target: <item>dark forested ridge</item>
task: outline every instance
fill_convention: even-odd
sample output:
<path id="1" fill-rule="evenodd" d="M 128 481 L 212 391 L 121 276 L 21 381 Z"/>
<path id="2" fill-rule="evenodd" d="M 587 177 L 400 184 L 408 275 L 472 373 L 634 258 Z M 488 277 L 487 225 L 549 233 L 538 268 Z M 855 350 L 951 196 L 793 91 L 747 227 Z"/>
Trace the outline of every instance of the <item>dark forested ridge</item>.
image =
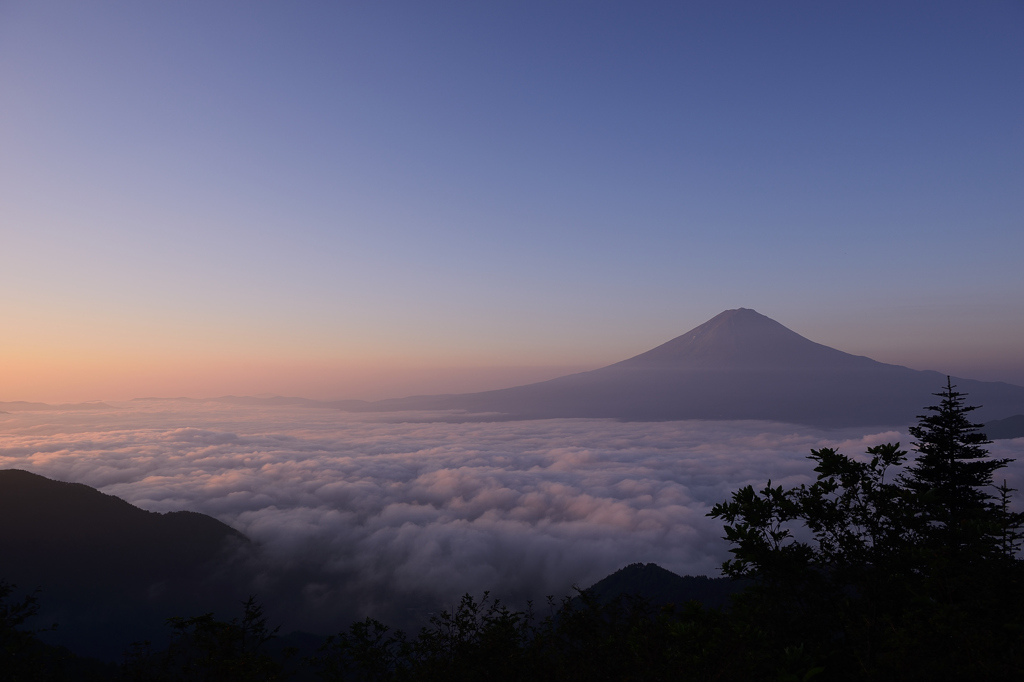
<path id="1" fill-rule="evenodd" d="M 719 608 L 727 606 L 730 596 L 744 587 L 747 583 L 726 578 L 710 578 L 706 576 L 680 576 L 653 563 L 636 563 L 627 566 L 602 579 L 586 590 L 603 605 L 625 596 L 637 596 L 654 606 L 659 607 L 671 604 L 681 605 L 691 601 L 696 601 L 710 608 Z"/>
<path id="2" fill-rule="evenodd" d="M 245 592 L 236 595 L 230 571 L 232 553 L 249 542 L 242 534 L 209 516 L 192 512 L 153 513 L 81 484 L 55 481 L 22 470 L 1 470 L 0 475 L 0 578 L 30 590 L 41 589 L 42 618 L 60 622 L 60 628 L 47 637 L 52 641 L 74 645 L 80 650 L 107 655 L 121 655 L 122 644 L 140 636 L 159 637 L 164 632 L 163 621 L 170 615 L 219 605 L 232 607 Z"/>
<path id="3" fill-rule="evenodd" d="M 5 571 L 29 571 L 41 577 L 64 572 L 69 561 L 76 565 L 76 573 L 91 584 L 100 579 L 121 583 L 129 576 L 157 563 L 161 567 L 150 570 L 178 573 L 185 572 L 217 557 L 226 542 L 247 543 L 245 536 L 212 517 L 189 511 L 158 513 L 143 510 L 117 497 L 105 494 L 83 484 L 55 481 L 25 470 L 0 470 L 0 540 L 6 550 L 2 566 Z"/>

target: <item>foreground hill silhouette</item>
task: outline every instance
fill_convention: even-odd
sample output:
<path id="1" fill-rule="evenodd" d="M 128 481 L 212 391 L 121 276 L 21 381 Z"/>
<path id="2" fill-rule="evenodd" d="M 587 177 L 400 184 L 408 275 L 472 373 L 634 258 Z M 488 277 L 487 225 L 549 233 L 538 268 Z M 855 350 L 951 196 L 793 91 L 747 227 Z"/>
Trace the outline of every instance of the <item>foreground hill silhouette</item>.
<path id="1" fill-rule="evenodd" d="M 754 310 L 741 308 L 724 312 L 687 333 L 649 351 L 607 367 L 519 387 L 468 394 L 421 396 L 359 404 L 337 404 L 340 409 L 363 411 L 444 410 L 497 414 L 512 419 L 589 417 L 646 421 L 688 419 L 761 419 L 825 427 L 901 425 L 912 423 L 935 386 L 945 383 L 945 374 L 882 363 L 815 343 Z M 999 419 L 1024 412 L 1024 387 L 1003 383 L 954 378 L 954 382 L 982 406 L 977 415 L 985 419 Z"/>
<path id="2" fill-rule="evenodd" d="M 234 608 L 239 600 L 230 571 L 232 554 L 249 543 L 245 536 L 208 515 L 185 511 L 162 514 L 142 510 L 122 500 L 81 484 L 58 482 L 23 470 L 0 470 L 0 578 L 27 590 L 40 589 L 41 622 L 59 622 L 60 628 L 48 638 L 80 651 L 115 658 L 131 640 L 158 639 L 165 634 L 164 621 L 168 616 L 219 607 Z"/>
<path id="3" fill-rule="evenodd" d="M 690 601 L 697 601 L 709 608 L 722 608 L 728 605 L 729 597 L 745 587 L 748 583 L 727 578 L 710 578 L 706 576 L 681 576 L 653 563 L 635 563 L 622 568 L 594 584 L 586 590 L 605 602 L 620 597 L 638 596 L 657 606 L 673 604 L 680 607 Z"/>

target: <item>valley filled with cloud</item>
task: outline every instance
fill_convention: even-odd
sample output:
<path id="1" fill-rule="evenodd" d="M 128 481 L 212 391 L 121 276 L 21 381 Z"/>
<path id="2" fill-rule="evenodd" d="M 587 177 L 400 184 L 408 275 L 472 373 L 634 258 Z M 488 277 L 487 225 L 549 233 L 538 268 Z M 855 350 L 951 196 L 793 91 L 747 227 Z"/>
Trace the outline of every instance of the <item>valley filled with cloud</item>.
<path id="1" fill-rule="evenodd" d="M 705 516 L 712 506 L 746 483 L 795 485 L 811 479 L 810 448 L 834 446 L 853 456 L 882 441 L 910 442 L 907 434 L 885 428 L 825 430 L 761 421 L 624 422 L 594 419 L 470 422 L 419 413 L 375 415 L 293 407 L 234 406 L 189 401 L 136 401 L 105 411 L 0 414 L 0 467 L 25 469 L 54 479 L 83 483 L 152 511 L 192 510 L 212 515 L 248 535 L 256 547 L 244 560 L 255 565 L 253 591 L 263 594 L 291 624 L 311 628 L 335 627 L 340 620 L 370 615 L 410 622 L 466 592 L 488 591 L 515 602 L 569 593 L 574 584 L 586 586 L 631 562 L 654 562 L 677 573 L 714 575 L 727 553 L 720 523 Z M 995 457 L 1024 457 L 1024 438 L 988 446 Z M 1004 471 L 1011 486 L 1024 482 L 1024 466 L 1018 461 Z"/>

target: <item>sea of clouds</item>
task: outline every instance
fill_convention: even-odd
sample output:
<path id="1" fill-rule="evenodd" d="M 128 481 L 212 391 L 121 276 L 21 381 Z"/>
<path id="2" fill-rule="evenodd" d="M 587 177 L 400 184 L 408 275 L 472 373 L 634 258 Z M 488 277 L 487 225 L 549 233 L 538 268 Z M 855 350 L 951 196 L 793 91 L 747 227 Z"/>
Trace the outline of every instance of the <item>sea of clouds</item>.
<path id="1" fill-rule="evenodd" d="M 910 444 L 906 433 L 885 429 L 822 430 L 779 423 L 748 421 L 688 421 L 645 423 L 587 419 L 487 422 L 429 421 L 425 415 L 355 415 L 324 409 L 236 406 L 178 401 L 137 401 L 106 411 L 0 414 L 0 468 L 21 468 L 59 480 L 85 483 L 151 511 L 192 510 L 210 514 L 241 531 L 257 543 L 259 568 L 253 590 L 278 595 L 277 611 L 295 626 L 325 629 L 341 619 L 368 615 L 408 621 L 467 592 L 489 591 L 514 602 L 570 593 L 573 585 L 585 586 L 632 562 L 654 562 L 677 573 L 715 575 L 728 553 L 720 523 L 705 514 L 741 485 L 772 482 L 789 486 L 812 480 L 809 449 L 831 446 L 853 456 L 876 444 L 892 441 Z M 1024 458 L 1024 438 L 990 445 L 993 456 Z M 1024 462 L 1004 470 L 1011 485 L 1024 483 Z"/>

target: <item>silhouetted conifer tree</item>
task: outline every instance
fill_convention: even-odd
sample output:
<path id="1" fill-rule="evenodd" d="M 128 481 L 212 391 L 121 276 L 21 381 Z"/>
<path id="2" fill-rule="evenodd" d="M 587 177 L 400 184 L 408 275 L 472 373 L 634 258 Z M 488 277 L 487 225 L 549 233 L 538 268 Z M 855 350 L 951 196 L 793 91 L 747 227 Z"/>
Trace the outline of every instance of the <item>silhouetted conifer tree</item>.
<path id="1" fill-rule="evenodd" d="M 805 660 L 828 670 L 827 678 L 874 679 L 943 679 L 1020 674 L 1024 660 L 1018 653 L 1024 643 L 1024 562 L 1016 557 L 1023 517 L 1009 508 L 1010 487 L 993 485 L 993 474 L 1011 461 L 990 458 L 983 446 L 990 441 L 967 416 L 972 410 L 948 378 L 938 403 L 910 429 L 919 456 L 900 476 L 887 473 L 903 466 L 905 454 L 896 443 L 868 448 L 869 461 L 856 460 L 829 448 L 812 451 L 817 481 L 791 490 L 769 484 L 759 491 L 747 485 L 710 513 L 723 519 L 734 557 L 722 566 L 726 575 L 755 579 L 755 586 L 741 597 L 732 615 L 735 622 L 767 629 L 759 641 L 750 640 L 751 656 L 760 651 L 766 663 L 786 652 L 800 651 Z"/>
<path id="2" fill-rule="evenodd" d="M 906 487 L 916 495 L 916 526 L 926 544 L 949 555 L 970 559 L 987 558 L 1013 551 L 1013 543 L 1006 540 L 1015 531 L 1011 526 L 1020 525 L 1020 518 L 1008 513 L 1008 489 L 1000 491 L 993 481 L 993 474 L 1013 460 L 991 458 L 982 446 L 991 442 L 981 430 L 984 425 L 971 422 L 968 414 L 979 407 L 965 405 L 964 394 L 957 391 L 947 376 L 947 386 L 934 396 L 941 398 L 938 405 L 929 406 L 930 415 L 920 415 L 918 424 L 908 430 L 917 441 L 913 444 L 919 455 L 903 477 Z"/>

